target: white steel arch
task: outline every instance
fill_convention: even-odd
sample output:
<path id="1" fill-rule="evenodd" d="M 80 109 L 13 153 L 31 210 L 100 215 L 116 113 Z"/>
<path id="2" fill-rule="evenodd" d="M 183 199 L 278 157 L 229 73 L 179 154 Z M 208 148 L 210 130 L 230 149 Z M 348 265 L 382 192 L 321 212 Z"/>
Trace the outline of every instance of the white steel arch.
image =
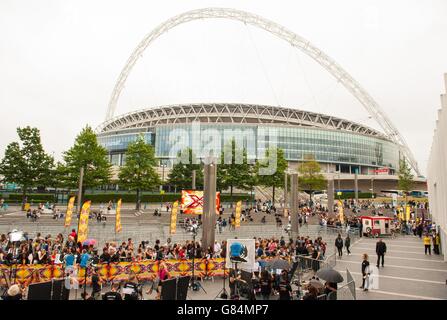
<path id="1" fill-rule="evenodd" d="M 162 23 L 148 34 L 143 39 L 134 50 L 123 68 L 115 85 L 109 104 L 106 116 L 106 120 L 110 120 L 114 115 L 118 100 L 125 83 L 133 67 L 146 49 L 154 40 L 174 27 L 194 20 L 218 18 L 235 20 L 258 27 L 286 41 L 291 45 L 299 49 L 317 62 L 333 76 L 363 105 L 366 110 L 379 124 L 389 138 L 400 146 L 402 151 L 417 174 L 420 175 L 417 163 L 405 140 L 379 105 L 340 65 L 323 52 L 308 41 L 295 33 L 274 22 L 257 15 L 244 11 L 228 8 L 204 8 L 189 11 L 173 17 Z"/>

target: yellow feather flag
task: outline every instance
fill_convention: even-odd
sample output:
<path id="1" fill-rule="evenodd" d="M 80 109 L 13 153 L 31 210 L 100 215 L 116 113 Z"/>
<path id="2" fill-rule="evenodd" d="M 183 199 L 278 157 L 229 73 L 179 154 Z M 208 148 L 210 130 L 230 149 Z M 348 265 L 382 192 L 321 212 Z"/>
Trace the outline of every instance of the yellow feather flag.
<path id="1" fill-rule="evenodd" d="M 175 201 L 173 204 L 171 212 L 170 230 L 170 234 L 175 234 L 176 232 L 177 217 L 178 207 L 178 201 Z"/>
<path id="2" fill-rule="evenodd" d="M 411 217 L 410 210 L 411 212 L 410 207 L 410 206 L 407 205 L 406 208 L 406 221 L 410 221 L 410 215 Z"/>
<path id="3" fill-rule="evenodd" d="M 91 201 L 87 201 L 83 204 L 79 220 L 78 229 L 78 237 L 77 241 L 82 243 L 83 242 L 87 239 L 88 229 L 89 214 L 90 210 Z"/>
<path id="4" fill-rule="evenodd" d="M 120 210 L 121 212 L 121 205 L 122 201 L 120 198 L 117 203 L 116 210 L 116 215 L 115 228 L 115 232 L 119 233 L 122 229 L 121 220 Z"/>
<path id="5" fill-rule="evenodd" d="M 343 204 L 339 199 L 339 218 L 341 223 L 343 224 L 344 222 L 344 211 Z"/>
<path id="6" fill-rule="evenodd" d="M 236 207 L 235 222 L 235 227 L 240 227 L 241 216 L 242 202 L 243 201 L 239 201 L 236 203 Z"/>
<path id="7" fill-rule="evenodd" d="M 64 226 L 65 228 L 70 226 L 71 224 L 73 210 L 75 198 L 75 196 L 72 196 L 69 200 L 66 213 L 65 221 Z"/>

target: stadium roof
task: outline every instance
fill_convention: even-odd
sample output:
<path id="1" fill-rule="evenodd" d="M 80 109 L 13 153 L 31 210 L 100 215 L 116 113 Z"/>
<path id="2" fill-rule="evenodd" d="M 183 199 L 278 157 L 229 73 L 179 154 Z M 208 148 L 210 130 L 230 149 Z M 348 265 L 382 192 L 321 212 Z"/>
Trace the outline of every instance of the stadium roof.
<path id="1" fill-rule="evenodd" d="M 202 123 L 224 123 L 247 124 L 280 124 L 336 130 L 378 137 L 389 140 L 384 134 L 376 130 L 354 122 L 332 116 L 300 110 L 282 107 L 251 104 L 229 103 L 196 103 L 192 104 L 187 104 L 169 105 L 151 108 L 130 112 L 113 118 L 100 125 L 96 130 L 98 134 L 105 134 L 108 132 L 113 132 L 131 129 L 143 128 L 166 124 L 185 123 L 190 123 L 194 121 L 199 121 Z"/>

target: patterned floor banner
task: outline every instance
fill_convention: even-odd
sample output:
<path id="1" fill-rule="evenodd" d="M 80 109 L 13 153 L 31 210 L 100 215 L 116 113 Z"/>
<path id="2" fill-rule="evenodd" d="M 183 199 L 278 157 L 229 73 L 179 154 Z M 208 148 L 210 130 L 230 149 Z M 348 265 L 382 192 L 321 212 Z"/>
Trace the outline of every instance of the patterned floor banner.
<path id="1" fill-rule="evenodd" d="M 32 283 L 48 281 L 52 279 L 60 279 L 64 277 L 64 265 L 44 265 L 37 264 L 33 265 L 11 265 L 13 266 L 0 265 L 0 286 L 6 286 L 6 279 L 11 279 L 11 283 L 18 283 L 25 285 Z M 128 280 L 131 274 L 135 273 L 140 281 L 150 281 L 155 279 L 160 261 L 146 260 L 138 262 L 126 262 L 103 264 L 97 265 L 97 272 L 100 278 L 104 282 L 119 282 Z M 216 258 L 212 259 L 196 259 L 194 262 L 194 274 L 198 277 L 211 277 L 224 275 L 224 266 L 225 262 L 223 258 Z M 192 274 L 192 260 L 185 259 L 181 260 L 169 259 L 163 261 L 172 277 L 186 276 Z M 79 284 L 83 284 L 87 279 L 87 284 L 91 284 L 92 268 L 88 268 L 87 273 L 87 277 L 85 277 L 85 269 L 75 266 L 77 272 Z M 225 274 L 228 274 L 228 270 L 225 270 Z"/>

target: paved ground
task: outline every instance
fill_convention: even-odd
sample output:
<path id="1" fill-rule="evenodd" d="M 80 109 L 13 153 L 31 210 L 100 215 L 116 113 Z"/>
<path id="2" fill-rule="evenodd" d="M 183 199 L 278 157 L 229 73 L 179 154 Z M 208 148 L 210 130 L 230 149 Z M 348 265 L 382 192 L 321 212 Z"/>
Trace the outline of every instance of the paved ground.
<path id="1" fill-rule="evenodd" d="M 355 279 L 357 290 L 357 299 L 375 300 L 378 299 L 391 299 L 395 300 L 408 299 L 447 299 L 447 264 L 440 255 L 425 255 L 423 243 L 418 237 L 410 236 L 401 236 L 394 239 L 386 239 L 384 240 L 387 245 L 387 252 L 385 256 L 385 267 L 378 269 L 378 288 L 365 292 L 358 288 L 361 284 L 361 268 L 362 254 L 365 253 L 369 254 L 371 266 L 376 266 L 377 258 L 375 251 L 376 239 L 362 238 L 352 247 L 352 255 L 348 256 L 344 255 L 341 260 L 337 260 L 337 264 L 336 269 L 342 272 L 345 277 L 347 267 Z"/>
<path id="2" fill-rule="evenodd" d="M 434 255 L 430 256 L 424 254 L 424 248 L 422 242 L 418 237 L 410 236 L 401 236 L 394 239 L 385 239 L 388 249 L 385 259 L 385 267 L 378 270 L 378 287 L 367 292 L 358 289 L 361 283 L 361 257 L 363 253 L 369 254 L 371 265 L 375 266 L 376 262 L 375 247 L 376 239 L 362 238 L 353 245 L 350 256 L 345 255 L 337 261 L 337 268 L 345 277 L 348 268 L 355 280 L 357 289 L 357 299 L 375 300 L 380 299 L 394 300 L 405 299 L 447 299 L 447 265 L 442 256 Z M 169 220 L 169 214 L 162 211 L 162 217 L 155 217 L 151 214 L 156 206 L 159 209 L 159 205 L 149 207 L 141 217 L 135 217 L 134 212 L 130 207 L 123 210 L 123 227 L 130 229 L 132 224 L 132 231 L 144 225 L 165 225 Z M 222 281 L 219 277 L 214 280 L 207 280 L 202 283 L 207 293 L 201 290 L 196 292 L 189 291 L 188 299 L 214 299 L 222 288 Z M 30 227 L 34 225 L 27 221 L 23 213 L 11 208 L 11 210 L 0 215 L 0 226 L 8 227 L 14 224 Z M 50 216 L 43 216 L 40 221 L 39 225 L 62 225 L 63 221 L 52 220 Z M 265 227 L 274 227 L 274 215 L 266 215 L 269 222 Z M 144 295 L 145 298 L 154 299 L 155 293 L 150 296 Z M 76 291 L 72 291 L 72 298 L 76 298 Z M 107 228 L 112 227 L 113 222 L 109 221 Z M 226 209 L 226 216 L 230 213 L 231 209 Z M 255 217 L 260 218 L 265 214 L 259 214 Z M 253 223 L 246 223 L 247 227 Z M 258 225 L 257 218 L 254 224 Z M 77 295 L 81 295 L 79 289 Z"/>
<path id="3" fill-rule="evenodd" d="M 434 300 L 447 299 L 447 262 L 443 262 L 443 257 L 437 255 L 425 256 L 421 239 L 411 236 L 404 236 L 394 239 L 385 239 L 388 249 L 385 259 L 385 267 L 379 269 L 379 278 L 378 287 L 367 292 L 358 288 L 361 284 L 361 261 L 363 253 L 369 253 L 371 265 L 375 265 L 376 261 L 375 250 L 376 239 L 362 238 L 352 246 L 352 255 L 348 256 L 344 255 L 341 259 L 337 260 L 336 270 L 340 271 L 346 279 L 346 268 L 350 271 L 356 282 L 356 292 L 358 300 Z M 188 290 L 188 299 L 195 300 L 205 299 L 209 300 L 216 299 L 224 285 L 221 277 L 213 280 L 205 280 L 201 282 L 206 292 L 202 290 L 196 291 Z M 144 299 L 155 299 L 155 293 L 148 295 L 144 293 Z M 77 293 L 73 290 L 71 298 L 80 297 L 80 290 Z M 144 291 L 148 289 L 150 285 L 145 285 Z M 229 291 L 227 279 L 226 288 Z"/>

